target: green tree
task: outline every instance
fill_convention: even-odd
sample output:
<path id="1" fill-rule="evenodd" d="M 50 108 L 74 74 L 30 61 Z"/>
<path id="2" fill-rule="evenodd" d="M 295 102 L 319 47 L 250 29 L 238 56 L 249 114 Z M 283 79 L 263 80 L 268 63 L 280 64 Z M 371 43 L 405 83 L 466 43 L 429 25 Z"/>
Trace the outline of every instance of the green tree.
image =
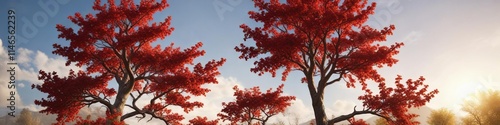
<path id="1" fill-rule="evenodd" d="M 455 116 L 451 110 L 444 108 L 440 108 L 442 109 L 434 110 L 432 111 L 430 116 L 427 121 L 428 124 L 431 125 L 455 125 Z"/>
<path id="2" fill-rule="evenodd" d="M 469 114 L 460 120 L 466 125 L 500 125 L 500 104 L 500 91 L 496 90 L 489 90 L 487 91 L 481 91 L 473 95 L 471 99 L 470 100 L 466 100 L 462 106 L 462 110 L 468 113 Z"/>

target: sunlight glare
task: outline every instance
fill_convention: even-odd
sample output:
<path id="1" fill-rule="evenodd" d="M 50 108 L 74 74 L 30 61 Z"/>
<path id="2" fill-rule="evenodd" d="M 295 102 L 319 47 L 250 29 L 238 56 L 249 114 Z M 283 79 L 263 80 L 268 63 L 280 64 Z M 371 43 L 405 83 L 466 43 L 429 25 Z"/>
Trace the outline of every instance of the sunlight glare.
<path id="1" fill-rule="evenodd" d="M 454 94 L 458 96 L 456 97 L 462 100 L 467 99 L 468 99 L 472 96 L 470 95 L 484 88 L 481 84 L 473 82 L 467 82 L 458 86 L 456 90 L 455 91 L 456 94 Z"/>

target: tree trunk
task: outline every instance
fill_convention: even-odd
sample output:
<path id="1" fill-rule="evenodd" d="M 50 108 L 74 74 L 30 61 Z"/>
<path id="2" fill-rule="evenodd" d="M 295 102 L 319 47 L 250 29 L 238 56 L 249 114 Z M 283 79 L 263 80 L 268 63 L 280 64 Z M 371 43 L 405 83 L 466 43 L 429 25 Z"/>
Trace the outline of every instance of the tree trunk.
<path id="1" fill-rule="evenodd" d="M 117 122 L 117 123 L 121 122 L 122 113 L 129 95 L 132 90 L 133 87 L 133 82 L 128 81 L 127 84 L 120 85 L 116 97 L 113 107 L 115 109 L 110 109 L 115 111 L 111 111 L 111 115 L 116 115 L 117 113 L 121 115 L 114 116 L 113 118 L 107 120 L 106 124 L 108 125 L 112 125 L 113 122 Z M 131 83 L 132 85 L 130 85 Z"/>
<path id="2" fill-rule="evenodd" d="M 324 109 L 323 98 L 321 98 L 322 96 L 317 95 L 316 97 L 312 97 L 312 104 L 314 111 L 316 123 L 316 125 L 326 125 L 327 123 L 327 119 L 326 114 Z"/>
<path id="3" fill-rule="evenodd" d="M 306 76 L 307 81 L 311 99 L 312 103 L 313 110 L 314 110 L 316 125 L 325 125 L 327 124 L 327 120 L 326 113 L 325 113 L 323 100 L 324 94 L 324 90 L 325 86 L 322 86 L 320 83 L 317 90 L 314 84 L 313 75 L 309 73 L 304 73 Z"/>

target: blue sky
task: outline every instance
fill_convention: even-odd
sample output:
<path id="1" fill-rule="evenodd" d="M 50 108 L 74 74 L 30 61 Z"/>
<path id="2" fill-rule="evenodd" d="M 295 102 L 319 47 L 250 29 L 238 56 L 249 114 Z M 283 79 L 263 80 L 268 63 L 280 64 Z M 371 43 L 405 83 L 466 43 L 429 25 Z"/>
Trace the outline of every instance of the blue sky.
<path id="1" fill-rule="evenodd" d="M 395 57 L 400 60 L 395 66 L 379 69 L 380 73 L 391 83 L 397 74 L 403 75 L 404 79 L 424 76 L 430 88 L 439 88 L 440 92 L 427 106 L 435 109 L 443 107 L 449 108 L 460 114 L 460 104 L 467 95 L 477 90 L 488 89 L 500 89 L 500 17 L 497 12 L 500 12 L 500 1 L 490 0 L 471 1 L 467 0 L 420 1 L 410 0 L 380 0 L 375 13 L 367 24 L 379 29 L 392 23 L 397 27 L 393 35 L 388 38 L 387 43 L 404 42 L 405 46 L 400 49 L 400 53 Z M 260 26 L 248 17 L 247 12 L 254 9 L 252 1 L 242 0 L 169 0 L 170 7 L 154 16 L 156 20 L 162 20 L 167 16 L 172 16 L 172 25 L 175 29 L 173 33 L 164 40 L 156 42 L 164 47 L 174 41 L 176 46 L 183 48 L 189 47 L 200 41 L 204 43 L 205 56 L 198 58 L 195 62 L 205 62 L 212 59 L 226 58 L 227 62 L 220 68 L 221 75 L 218 80 L 222 81 L 219 85 L 207 86 L 213 89 L 204 101 L 206 105 L 216 109 L 201 109 L 199 114 L 206 114 L 210 118 L 215 118 L 221 101 L 228 101 L 232 99 L 232 86 L 237 85 L 248 87 L 259 86 L 263 89 L 274 88 L 285 83 L 285 94 L 297 96 L 298 100 L 294 103 L 292 112 L 301 115 L 303 121 L 309 120 L 312 116 L 311 102 L 305 84 L 301 84 L 299 80 L 302 76 L 299 72 L 293 72 L 285 82 L 281 81 L 281 77 L 272 78 L 269 74 L 259 75 L 249 72 L 254 60 L 246 61 L 238 59 L 239 54 L 234 51 L 234 47 L 243 41 L 243 34 L 239 26 L 244 23 L 253 26 Z M 69 68 L 64 66 L 64 58 L 51 54 L 53 43 L 65 44 L 68 42 L 57 38 L 58 33 L 55 29 L 55 24 L 62 24 L 66 26 L 75 26 L 66 18 L 76 12 L 84 14 L 93 13 L 91 1 L 43 0 L 38 1 L 24 0 L 6 0 L 0 7 L 0 29 L 6 29 L 6 14 L 8 9 L 15 9 L 17 21 L 18 53 L 18 63 L 21 70 L 17 77 L 25 87 L 18 87 L 17 91 L 22 101 L 19 106 L 40 110 L 41 108 L 33 105 L 33 100 L 45 97 L 42 93 L 31 89 L 30 84 L 39 84 L 36 79 L 36 75 L 39 69 L 66 72 Z M 344 83 L 337 83 L 328 87 L 325 96 L 325 106 L 328 114 L 340 115 L 351 112 L 354 105 L 362 106 L 356 97 L 362 94 L 359 88 L 346 88 Z M 6 95 L 4 81 L 6 81 L 5 58 L 6 30 L 0 30 L 3 50 L 0 51 L 0 66 L 1 95 Z M 57 11 L 48 11 L 43 8 L 43 2 L 53 2 L 58 7 Z M 226 5 L 223 12 L 218 12 L 215 5 Z M 37 32 L 25 29 L 31 25 Z M 1 101 L 0 106 L 5 107 L 5 101 Z M 1 113 L 6 112 L 5 108 L 0 108 Z M 6 96 L 0 96 L 0 100 L 5 100 Z"/>

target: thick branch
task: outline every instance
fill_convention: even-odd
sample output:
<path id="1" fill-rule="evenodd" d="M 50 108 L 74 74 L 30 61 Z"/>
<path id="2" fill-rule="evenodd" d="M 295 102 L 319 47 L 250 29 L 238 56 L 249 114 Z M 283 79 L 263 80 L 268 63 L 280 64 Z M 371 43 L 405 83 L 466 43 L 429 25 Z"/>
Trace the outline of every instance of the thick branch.
<path id="1" fill-rule="evenodd" d="M 128 103 L 126 106 L 131 108 L 135 110 L 132 112 L 130 112 L 122 116 L 121 119 L 122 121 L 130 117 L 140 114 L 142 114 L 143 118 L 145 116 L 144 111 L 137 107 L 136 103 L 144 93 L 139 92 L 139 94 L 136 98 L 131 92 L 130 94 L 132 98 L 132 105 L 128 105 Z"/>
<path id="2" fill-rule="evenodd" d="M 142 114 L 142 117 L 145 117 L 144 113 L 142 113 L 136 110 L 137 111 L 130 112 L 122 116 L 121 116 L 120 120 L 123 121 L 126 119 L 139 114 Z M 129 106 L 130 108 L 130 105 L 126 105 Z"/>
<path id="3" fill-rule="evenodd" d="M 328 125 L 334 125 L 332 124 L 340 122 L 346 120 L 347 120 L 357 115 L 368 114 L 370 114 L 378 116 L 388 120 L 390 120 L 390 118 L 381 114 L 378 114 L 380 113 L 375 111 L 369 110 L 365 110 L 357 111 L 355 110 L 351 113 L 346 115 L 342 115 L 337 117 L 330 120 L 328 120 Z"/>

